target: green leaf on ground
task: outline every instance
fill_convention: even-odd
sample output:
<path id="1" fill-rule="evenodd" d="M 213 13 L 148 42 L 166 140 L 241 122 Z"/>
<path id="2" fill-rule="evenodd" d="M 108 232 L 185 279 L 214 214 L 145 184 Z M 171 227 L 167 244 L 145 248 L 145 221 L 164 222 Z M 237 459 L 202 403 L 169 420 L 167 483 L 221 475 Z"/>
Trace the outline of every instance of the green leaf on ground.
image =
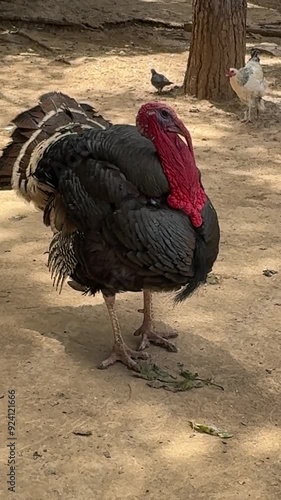
<path id="1" fill-rule="evenodd" d="M 147 386 L 157 389 L 163 388 L 164 389 L 171 392 L 182 392 L 190 390 L 194 388 L 200 388 L 208 385 L 212 385 L 224 390 L 222 386 L 216 384 L 210 379 L 203 379 L 199 377 L 198 373 L 193 373 L 179 365 L 180 369 L 176 376 L 164 370 L 155 364 L 143 363 L 142 362 L 139 373 L 134 373 L 134 377 L 142 378 L 148 381 Z"/>
<path id="2" fill-rule="evenodd" d="M 204 433 L 222 438 L 223 439 L 233 438 L 233 435 L 227 431 L 217 428 L 216 426 L 201 424 L 191 421 L 190 420 L 190 424 L 193 430 L 198 431 L 196 432 Z"/>

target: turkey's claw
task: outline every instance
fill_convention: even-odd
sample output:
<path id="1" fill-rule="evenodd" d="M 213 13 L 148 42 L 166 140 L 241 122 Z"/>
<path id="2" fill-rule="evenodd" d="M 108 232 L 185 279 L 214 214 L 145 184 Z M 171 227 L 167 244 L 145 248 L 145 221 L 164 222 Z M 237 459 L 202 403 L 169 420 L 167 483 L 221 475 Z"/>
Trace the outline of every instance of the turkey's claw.
<path id="1" fill-rule="evenodd" d="M 150 343 L 157 346 L 160 346 L 171 352 L 178 352 L 178 348 L 174 343 L 169 341 L 168 339 L 177 337 L 178 333 L 174 332 L 159 334 L 152 330 L 146 329 L 143 324 L 139 329 L 135 331 L 134 335 L 137 336 L 141 335 L 142 337 L 140 344 L 138 346 L 138 351 L 141 351 L 149 347 Z"/>
<path id="2" fill-rule="evenodd" d="M 98 367 L 100 369 L 105 369 L 119 361 L 129 368 L 135 371 L 139 372 L 140 368 L 139 364 L 134 360 L 137 359 L 147 360 L 149 357 L 148 353 L 143 353 L 138 351 L 134 351 L 125 344 L 121 345 L 117 344 L 114 344 L 112 352 L 110 356 L 101 363 Z"/>

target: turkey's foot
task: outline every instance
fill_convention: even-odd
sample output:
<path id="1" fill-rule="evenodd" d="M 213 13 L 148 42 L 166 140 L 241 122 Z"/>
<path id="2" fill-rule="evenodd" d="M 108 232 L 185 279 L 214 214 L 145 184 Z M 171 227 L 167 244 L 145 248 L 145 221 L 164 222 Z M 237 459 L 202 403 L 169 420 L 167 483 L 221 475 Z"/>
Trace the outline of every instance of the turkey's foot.
<path id="1" fill-rule="evenodd" d="M 140 328 L 135 331 L 134 335 L 137 336 L 141 335 L 142 337 L 140 344 L 138 346 L 138 351 L 141 351 L 149 347 L 150 343 L 157 346 L 160 346 L 171 352 L 178 352 L 178 348 L 174 343 L 169 341 L 168 339 L 175 338 L 179 335 L 177 332 L 162 333 L 164 334 L 157 333 L 151 328 L 147 328 L 144 323 Z"/>
<path id="2" fill-rule="evenodd" d="M 134 370 L 138 372 L 140 371 L 140 367 L 137 361 L 134 361 L 138 359 L 146 360 L 149 358 L 149 354 L 135 351 L 130 348 L 124 343 L 120 345 L 121 344 L 114 343 L 112 354 L 106 359 L 97 367 L 100 369 L 105 369 L 117 362 L 121 362 L 130 369 Z"/>

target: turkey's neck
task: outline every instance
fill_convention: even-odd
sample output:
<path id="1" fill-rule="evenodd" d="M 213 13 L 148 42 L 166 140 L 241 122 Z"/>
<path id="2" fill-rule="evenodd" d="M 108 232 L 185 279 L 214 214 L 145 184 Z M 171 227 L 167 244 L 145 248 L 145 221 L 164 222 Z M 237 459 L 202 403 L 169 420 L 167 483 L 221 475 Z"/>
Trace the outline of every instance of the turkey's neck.
<path id="1" fill-rule="evenodd" d="M 200 227 L 202 224 L 202 219 L 201 212 L 207 200 L 207 197 L 200 181 L 200 174 L 195 161 L 191 140 L 189 137 L 187 146 L 176 134 L 167 133 L 158 138 L 153 141 L 161 161 L 162 168 L 168 180 L 170 188 L 170 193 L 167 199 L 168 205 L 172 208 L 184 211 L 189 217 L 194 227 Z"/>

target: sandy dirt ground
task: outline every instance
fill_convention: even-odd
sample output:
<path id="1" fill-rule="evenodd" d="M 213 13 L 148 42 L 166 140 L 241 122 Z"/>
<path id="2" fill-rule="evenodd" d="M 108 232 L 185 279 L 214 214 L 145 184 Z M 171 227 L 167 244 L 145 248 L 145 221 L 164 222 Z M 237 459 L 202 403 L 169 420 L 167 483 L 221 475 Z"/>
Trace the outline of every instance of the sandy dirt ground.
<path id="1" fill-rule="evenodd" d="M 280 364 L 281 313 L 280 222 L 281 159 L 280 145 L 281 58 L 263 56 L 262 61 L 270 86 L 265 113 L 260 123 L 247 126 L 240 123 L 241 106 L 234 102 L 224 108 L 187 98 L 165 98 L 178 112 L 191 132 L 204 184 L 219 214 L 222 232 L 221 251 L 213 272 L 219 277 L 219 284 L 205 286 L 184 305 L 174 309 L 170 295 L 156 296 L 155 301 L 158 320 L 179 331 L 179 353 L 174 354 L 155 348 L 148 349 L 156 363 L 174 372 L 179 362 L 202 377 L 212 377 L 225 391 L 210 387 L 175 394 L 151 388 L 120 364 L 101 372 L 95 366 L 109 354 L 112 342 L 110 325 L 101 297 L 85 298 L 66 286 L 60 297 L 53 288 L 46 265 L 46 254 L 51 233 L 42 225 L 41 215 L 9 191 L 0 191 L 0 251 L 1 255 L 0 306 L 1 329 L 0 342 L 0 498 L 16 498 L 22 500 L 178 500 L 273 500 L 281 497 L 280 462 L 281 425 Z M 120 123 L 134 123 L 135 112 L 143 102 L 155 98 L 149 80 L 149 69 L 153 66 L 175 82 L 181 84 L 186 64 L 188 40 L 180 30 L 146 29 L 135 26 L 107 31 L 84 32 L 56 29 L 27 31 L 51 49 L 45 49 L 18 33 L 2 33 L 12 25 L 3 23 L 0 32 L 0 148 L 8 142 L 7 122 L 18 112 L 35 103 L 40 94 L 51 89 L 64 91 L 78 98 L 88 98 L 107 118 Z M 17 429 L 17 489 L 15 495 L 7 493 L 7 392 L 14 389 L 16 393 Z M 140 324 L 141 295 L 125 294 L 118 298 L 118 309 L 125 339 L 131 347 L 137 343 L 132 333 Z M 229 441 L 193 432 L 188 423 L 193 421 L 216 425 L 234 434 Z M 281 14 L 274 10 L 267 10 L 265 19 L 279 21 Z M 265 16 L 265 9 L 251 7 L 248 15 Z M 270 278 L 262 275 L 265 268 L 279 272 Z M 77 431 L 92 431 L 90 436 L 75 435 Z"/>

